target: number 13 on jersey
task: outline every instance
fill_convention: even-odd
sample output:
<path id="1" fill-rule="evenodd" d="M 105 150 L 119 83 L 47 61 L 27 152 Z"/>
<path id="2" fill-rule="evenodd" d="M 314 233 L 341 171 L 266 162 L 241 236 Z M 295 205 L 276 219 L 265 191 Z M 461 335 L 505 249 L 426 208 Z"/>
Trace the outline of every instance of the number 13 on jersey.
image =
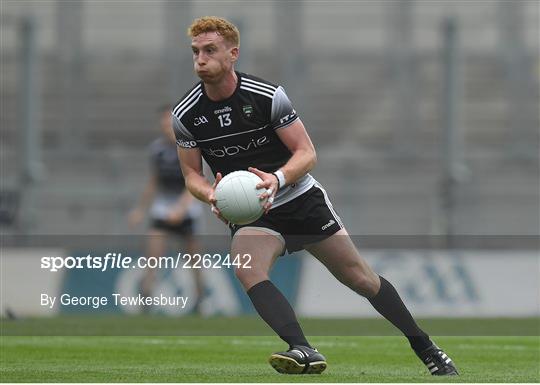
<path id="1" fill-rule="evenodd" d="M 218 115 L 218 118 L 220 122 L 220 126 L 222 127 L 229 126 L 233 123 L 232 122 L 230 118 L 230 113 L 226 113 L 224 114 Z"/>

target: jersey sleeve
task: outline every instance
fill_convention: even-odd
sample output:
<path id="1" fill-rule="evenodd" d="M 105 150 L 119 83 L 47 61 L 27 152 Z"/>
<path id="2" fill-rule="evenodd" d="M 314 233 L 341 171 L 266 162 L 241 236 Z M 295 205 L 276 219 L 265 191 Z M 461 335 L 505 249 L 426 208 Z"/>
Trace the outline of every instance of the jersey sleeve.
<path id="1" fill-rule="evenodd" d="M 291 124 L 298 119 L 298 116 L 292 105 L 292 104 L 285 92 L 283 87 L 279 86 L 276 90 L 272 99 L 271 120 L 271 125 L 274 130 L 285 127 Z"/>
<path id="2" fill-rule="evenodd" d="M 177 117 L 173 114 L 172 116 L 174 133 L 176 138 L 176 142 L 177 146 L 184 148 L 194 148 L 199 146 L 193 136 Z"/>

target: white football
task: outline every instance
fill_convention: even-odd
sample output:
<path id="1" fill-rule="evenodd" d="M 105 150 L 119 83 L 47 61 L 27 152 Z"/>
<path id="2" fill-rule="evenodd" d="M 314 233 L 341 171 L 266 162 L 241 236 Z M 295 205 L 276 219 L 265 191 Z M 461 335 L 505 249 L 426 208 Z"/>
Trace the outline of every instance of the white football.
<path id="1" fill-rule="evenodd" d="M 251 223 L 260 218 L 264 211 L 263 206 L 265 202 L 260 200 L 259 195 L 265 191 L 264 187 L 257 190 L 256 185 L 263 180 L 252 172 L 246 171 L 236 171 L 226 175 L 216 187 L 215 196 L 217 201 L 216 206 L 220 211 L 223 217 L 235 224 L 242 225 Z"/>

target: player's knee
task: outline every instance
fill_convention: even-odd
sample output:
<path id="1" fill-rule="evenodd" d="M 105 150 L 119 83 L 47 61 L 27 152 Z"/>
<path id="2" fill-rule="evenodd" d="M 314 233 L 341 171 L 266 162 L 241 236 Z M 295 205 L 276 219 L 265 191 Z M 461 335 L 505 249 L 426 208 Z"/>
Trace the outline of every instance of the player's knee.
<path id="1" fill-rule="evenodd" d="M 348 286 L 357 293 L 365 297 L 371 298 L 377 294 L 379 285 L 377 281 L 377 276 L 363 273 L 359 273 L 354 276 L 349 282 Z"/>
<path id="2" fill-rule="evenodd" d="M 258 269 L 253 269 L 255 268 L 250 269 L 239 267 L 241 268 L 235 268 L 235 275 L 240 282 L 246 287 L 252 285 L 255 281 L 255 283 L 263 281 L 268 279 L 268 275 L 264 272 Z"/>

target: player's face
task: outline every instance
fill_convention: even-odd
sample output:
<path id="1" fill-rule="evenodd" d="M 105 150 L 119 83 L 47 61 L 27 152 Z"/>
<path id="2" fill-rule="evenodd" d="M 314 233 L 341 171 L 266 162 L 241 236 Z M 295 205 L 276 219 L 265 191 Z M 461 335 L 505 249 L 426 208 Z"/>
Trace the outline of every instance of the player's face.
<path id="1" fill-rule="evenodd" d="M 160 126 L 162 133 L 166 139 L 172 142 L 176 141 L 173 129 L 172 122 L 172 115 L 170 110 L 164 112 L 161 116 L 160 122 Z"/>
<path id="2" fill-rule="evenodd" d="M 191 46 L 192 46 L 194 65 L 194 69 L 198 76 L 206 83 L 217 83 L 228 73 L 232 71 L 234 63 L 238 57 L 238 47 L 231 46 L 223 37 L 216 32 L 207 32 L 193 37 Z"/>

